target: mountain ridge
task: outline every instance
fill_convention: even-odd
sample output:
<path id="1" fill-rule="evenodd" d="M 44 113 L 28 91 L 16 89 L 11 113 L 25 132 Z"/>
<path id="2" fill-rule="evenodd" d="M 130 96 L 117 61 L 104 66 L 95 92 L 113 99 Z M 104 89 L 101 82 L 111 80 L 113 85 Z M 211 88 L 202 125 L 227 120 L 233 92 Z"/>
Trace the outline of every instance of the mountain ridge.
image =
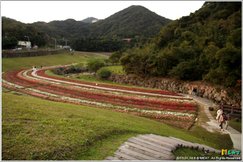
<path id="1" fill-rule="evenodd" d="M 80 21 L 71 18 L 64 20 L 56 20 L 48 22 L 44 22 L 38 21 L 30 24 L 26 24 L 10 18 L 2 17 L 2 26 L 3 28 L 2 32 L 3 48 L 15 48 L 17 40 L 25 40 L 27 35 L 33 45 L 44 46 L 53 46 L 53 39 L 56 39 L 58 44 L 64 45 L 63 39 L 68 40 L 69 45 L 76 47 L 81 50 L 96 48 L 94 45 L 92 48 L 78 48 L 80 42 L 87 45 L 91 43 L 99 44 L 100 47 L 103 46 L 113 50 L 118 49 L 123 47 L 122 42 L 123 38 L 129 38 L 133 39 L 137 42 L 142 39 L 150 38 L 154 36 L 159 32 L 161 27 L 172 21 L 151 11 L 144 7 L 140 6 L 131 6 L 113 14 L 105 19 L 97 21 L 97 18 L 89 17 Z M 117 41 L 120 42 L 116 49 L 111 46 L 116 46 Z M 100 49 L 105 50 L 104 47 Z M 91 23 L 95 21 L 98 22 Z"/>
<path id="2" fill-rule="evenodd" d="M 97 18 L 89 17 L 83 20 L 79 21 L 72 19 L 60 20 L 56 20 L 48 22 L 35 22 L 30 24 L 26 24 L 10 18 L 2 17 L 3 23 L 4 28 L 3 35 L 8 31 L 6 24 L 6 19 L 14 21 L 13 24 L 16 24 L 26 26 L 30 26 L 33 28 L 37 28 L 41 30 L 39 31 L 45 33 L 51 37 L 64 37 L 71 38 L 100 37 L 121 37 L 121 38 L 129 36 L 129 37 L 137 35 L 142 35 L 140 36 L 149 35 L 154 35 L 154 33 L 159 31 L 161 27 L 170 21 L 170 20 L 158 15 L 152 15 L 156 13 L 149 10 L 144 7 L 138 6 L 131 6 L 114 14 L 105 19 L 99 21 L 95 23 L 89 23 Z M 129 31 L 131 32 L 128 34 L 123 34 Z M 154 32 L 149 32 L 150 29 Z M 144 11 L 147 14 L 143 14 Z"/>

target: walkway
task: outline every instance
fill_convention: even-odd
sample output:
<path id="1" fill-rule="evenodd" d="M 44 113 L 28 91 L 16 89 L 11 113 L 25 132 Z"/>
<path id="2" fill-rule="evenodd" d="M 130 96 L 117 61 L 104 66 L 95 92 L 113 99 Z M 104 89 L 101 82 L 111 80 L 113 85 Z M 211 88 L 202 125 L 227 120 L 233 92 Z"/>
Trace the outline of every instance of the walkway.
<path id="1" fill-rule="evenodd" d="M 211 129 L 211 131 L 215 130 L 219 130 L 219 124 L 217 122 L 214 118 L 209 111 L 209 107 L 215 107 L 216 105 L 210 100 L 200 97 L 192 95 L 185 95 L 188 97 L 193 98 L 193 100 L 200 104 L 204 107 L 204 111 L 210 121 L 208 122 L 207 123 L 206 129 L 210 131 Z M 233 128 L 229 126 L 228 126 L 227 130 L 224 131 L 224 132 L 229 134 L 233 143 L 233 145 L 234 149 L 241 150 L 241 144 L 242 146 L 241 138 L 242 134 Z"/>
<path id="2" fill-rule="evenodd" d="M 172 137 L 167 137 L 151 134 L 147 134 L 143 135 L 138 135 L 137 137 L 133 137 L 131 138 L 121 146 L 120 147 L 115 153 L 113 157 L 107 157 L 106 160 L 174 160 L 175 158 L 173 154 L 173 152 L 177 147 L 181 147 L 183 146 L 192 148 L 199 148 L 197 149 L 213 152 L 217 152 L 219 153 L 220 151 L 210 147 L 200 144 L 190 142 L 179 139 Z"/>

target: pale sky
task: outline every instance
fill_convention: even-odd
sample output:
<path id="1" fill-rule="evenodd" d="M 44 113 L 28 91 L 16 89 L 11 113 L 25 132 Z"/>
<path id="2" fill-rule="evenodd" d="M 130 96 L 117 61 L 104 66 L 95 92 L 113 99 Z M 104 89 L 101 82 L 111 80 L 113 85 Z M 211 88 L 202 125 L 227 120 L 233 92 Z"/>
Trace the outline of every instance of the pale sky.
<path id="1" fill-rule="evenodd" d="M 1 16 L 5 16 L 25 23 L 31 23 L 39 21 L 49 22 L 55 20 L 65 20 L 71 18 L 77 20 L 82 20 L 88 17 L 95 17 L 99 19 L 104 19 L 119 11 L 128 7 L 132 5 L 140 5 L 145 7 L 161 16 L 174 20 L 188 15 L 193 12 L 197 10 L 203 5 L 204 1 L 1 1 Z"/>

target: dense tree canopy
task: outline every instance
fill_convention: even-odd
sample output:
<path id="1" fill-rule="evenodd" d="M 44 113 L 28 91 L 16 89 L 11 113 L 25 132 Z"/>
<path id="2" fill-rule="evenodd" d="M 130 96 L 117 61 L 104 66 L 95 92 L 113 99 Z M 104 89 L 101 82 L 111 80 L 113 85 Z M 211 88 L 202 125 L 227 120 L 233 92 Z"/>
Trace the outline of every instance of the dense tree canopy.
<path id="1" fill-rule="evenodd" d="M 237 82 L 237 80 L 241 80 L 241 2 L 206 2 L 201 9 L 190 15 L 174 21 L 162 28 L 159 34 L 152 42 L 147 44 L 141 48 L 136 47 L 123 53 L 120 60 L 126 72 L 144 76 L 155 76 L 172 77 L 184 80 L 199 80 L 203 79 L 216 84 L 220 84 L 226 86 L 234 86 Z"/>
<path id="2" fill-rule="evenodd" d="M 26 41 L 30 40 L 33 46 L 34 45 L 41 46 L 45 46 L 48 42 L 50 38 L 49 37 L 46 33 L 39 31 L 36 27 L 29 24 L 25 24 L 5 17 L 3 17 L 2 32 L 2 37 L 3 49 L 11 49 L 16 47 L 17 43 L 17 41 Z"/>

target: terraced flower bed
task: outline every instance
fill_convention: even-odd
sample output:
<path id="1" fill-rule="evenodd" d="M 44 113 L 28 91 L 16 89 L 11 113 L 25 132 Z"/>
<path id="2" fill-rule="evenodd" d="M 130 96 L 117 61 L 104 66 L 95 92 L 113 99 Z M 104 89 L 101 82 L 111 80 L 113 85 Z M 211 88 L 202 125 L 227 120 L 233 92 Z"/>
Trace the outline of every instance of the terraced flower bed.
<path id="1" fill-rule="evenodd" d="M 158 94 L 166 95 L 181 96 L 178 94 L 173 92 L 161 90 L 152 90 L 139 88 L 129 87 L 115 85 L 105 84 L 100 84 L 98 85 L 104 87 L 109 88 L 113 88 L 125 90 L 131 90 L 133 91 L 144 92 Z M 62 80 L 67 81 L 71 81 L 76 83 L 80 83 L 89 85 L 96 86 L 96 84 L 94 83 L 82 81 L 73 80 L 68 78 L 62 78 Z M 56 79 L 60 79 L 60 77 L 50 76 L 46 75 L 45 73 L 46 69 L 42 70 L 37 71 L 37 75 L 39 75 L 45 77 Z"/>
<path id="2" fill-rule="evenodd" d="M 6 88 L 42 98 L 55 101 L 73 103 L 77 104 L 92 105 L 97 107 L 106 108 L 116 111 L 131 113 L 137 115 L 146 117 L 164 122 L 178 127 L 187 129 L 191 127 L 196 117 L 197 105 L 190 99 L 169 91 L 158 90 L 154 90 L 139 88 L 121 86 L 105 84 L 101 84 L 97 85 L 92 83 L 51 76 L 46 75 L 45 71 L 51 68 L 56 68 L 54 67 L 47 67 L 37 71 L 25 70 L 9 72 L 3 75 L 3 86 Z"/>

